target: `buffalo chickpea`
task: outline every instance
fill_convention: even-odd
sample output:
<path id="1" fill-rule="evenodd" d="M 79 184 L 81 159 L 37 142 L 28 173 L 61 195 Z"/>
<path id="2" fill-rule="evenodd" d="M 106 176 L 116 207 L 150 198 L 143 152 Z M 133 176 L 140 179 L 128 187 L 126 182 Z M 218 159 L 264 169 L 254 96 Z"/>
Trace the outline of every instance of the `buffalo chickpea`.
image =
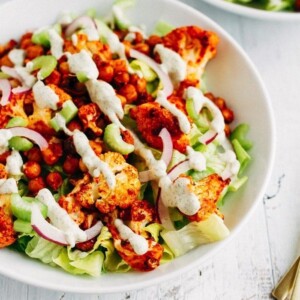
<path id="1" fill-rule="evenodd" d="M 226 123 L 231 123 L 234 119 L 234 114 L 232 110 L 228 108 L 225 108 L 221 110 L 223 116 Z"/>
<path id="2" fill-rule="evenodd" d="M 23 169 L 24 173 L 28 179 L 33 179 L 37 177 L 41 174 L 41 168 L 40 164 L 34 161 L 29 161 L 24 164 Z"/>
<path id="3" fill-rule="evenodd" d="M 149 55 L 150 51 L 150 48 L 148 44 L 144 43 L 139 43 L 135 45 L 134 48 L 136 50 L 145 54 L 145 55 Z"/>
<path id="4" fill-rule="evenodd" d="M 119 89 L 118 93 L 125 97 L 127 101 L 128 104 L 132 103 L 137 100 L 138 95 L 136 90 L 134 86 L 135 85 L 130 84 L 126 84 L 120 89 Z"/>
<path id="5" fill-rule="evenodd" d="M 226 136 L 229 137 L 231 132 L 230 126 L 227 124 L 225 124 L 225 126 L 224 131 Z"/>
<path id="6" fill-rule="evenodd" d="M 55 191 L 57 191 L 61 185 L 62 185 L 63 181 L 62 177 L 59 172 L 51 172 L 47 175 L 46 180 L 46 182 L 49 187 Z"/>
<path id="7" fill-rule="evenodd" d="M 26 155 L 29 161 L 33 161 L 38 162 L 38 163 L 42 161 L 42 154 L 39 148 L 38 147 L 34 147 L 32 148 L 28 151 L 27 151 Z"/>
<path id="8" fill-rule="evenodd" d="M 118 72 L 116 73 L 115 74 L 113 80 L 116 85 L 119 86 L 119 87 L 124 85 L 128 83 L 130 78 L 130 75 L 126 72 Z"/>
<path id="9" fill-rule="evenodd" d="M 146 87 L 147 83 L 148 82 L 144 79 L 146 78 L 141 78 L 136 74 L 132 74 L 130 78 L 130 84 L 132 84 L 135 88 L 138 93 L 146 93 L 147 91 Z"/>
<path id="10" fill-rule="evenodd" d="M 75 131 L 73 130 L 77 129 L 81 131 L 82 130 L 82 126 L 79 121 L 75 120 L 70 121 L 67 125 L 67 128 L 71 131 Z"/>
<path id="11" fill-rule="evenodd" d="M 112 66 L 110 64 L 106 62 L 102 62 L 99 67 L 99 76 L 98 78 L 102 80 L 107 82 L 111 82 L 113 80 L 114 74 L 114 70 Z"/>
<path id="12" fill-rule="evenodd" d="M 51 165 L 55 164 L 63 154 L 63 149 L 61 144 L 59 143 L 52 143 L 54 144 L 49 144 L 49 147 L 41 152 L 44 160 L 46 164 Z"/>
<path id="13" fill-rule="evenodd" d="M 29 192 L 33 195 L 35 195 L 42 189 L 46 187 L 46 185 L 44 179 L 40 176 L 33 179 L 29 180 L 28 184 L 28 188 Z"/>
<path id="14" fill-rule="evenodd" d="M 63 169 L 65 173 L 69 174 L 73 174 L 78 170 L 79 166 L 79 159 L 75 157 L 71 156 L 68 155 L 63 164 Z"/>

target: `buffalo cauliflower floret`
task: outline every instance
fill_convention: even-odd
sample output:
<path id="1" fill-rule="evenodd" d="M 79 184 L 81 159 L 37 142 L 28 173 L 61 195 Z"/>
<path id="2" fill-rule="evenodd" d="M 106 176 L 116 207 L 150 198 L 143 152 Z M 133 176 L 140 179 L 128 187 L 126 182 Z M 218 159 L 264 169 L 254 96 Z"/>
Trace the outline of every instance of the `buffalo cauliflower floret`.
<path id="1" fill-rule="evenodd" d="M 13 220 L 10 208 L 10 195 L 0 195 L 0 248 L 3 248 L 8 246 L 14 243 L 16 239 L 16 232 L 14 231 L 13 224 Z"/>
<path id="2" fill-rule="evenodd" d="M 199 80 L 201 76 L 208 61 L 215 56 L 216 52 L 216 48 L 218 43 L 218 38 L 216 34 L 202 29 L 196 26 L 187 26 L 178 28 L 172 31 L 162 38 L 162 42 L 164 46 L 171 49 L 179 54 L 187 64 L 187 79 L 192 80 L 196 79 Z"/>
<path id="3" fill-rule="evenodd" d="M 193 186 L 193 191 L 200 200 L 201 206 L 198 212 L 192 216 L 188 216 L 189 221 L 200 221 L 206 219 L 210 215 L 214 213 L 222 217 L 223 217 L 221 213 L 217 207 L 217 203 L 225 187 L 230 183 L 230 179 L 224 180 L 217 174 L 212 174 L 202 179 L 193 183 L 192 188 Z"/>
<path id="4" fill-rule="evenodd" d="M 98 187 L 96 204 L 95 204 L 98 210 L 103 213 L 108 213 L 113 211 L 116 207 L 125 208 L 129 207 L 133 202 L 135 200 L 136 200 L 140 190 L 140 182 L 138 178 L 138 172 L 135 167 L 127 163 L 122 155 L 118 153 L 114 152 L 109 152 L 100 155 L 100 159 L 107 163 L 115 175 L 116 183 L 113 189 L 109 188 L 107 183 L 102 174 L 98 177 L 94 179 Z"/>
<path id="5" fill-rule="evenodd" d="M 98 107 L 95 103 L 92 103 L 81 106 L 78 111 L 78 116 L 82 123 L 84 127 L 84 130 L 88 129 L 88 128 L 92 130 L 92 131 L 96 136 L 100 136 L 103 132 L 101 128 L 98 127 L 96 122 L 99 118 L 101 112 L 100 111 Z"/>
<path id="6" fill-rule="evenodd" d="M 163 254 L 163 248 L 160 244 L 156 242 L 151 238 L 147 238 L 148 246 L 148 250 L 145 254 L 141 255 L 136 254 L 131 245 L 129 241 L 122 240 L 120 236 L 118 231 L 115 226 L 110 225 L 109 228 L 113 238 L 114 246 L 118 253 L 127 264 L 131 266 L 132 269 L 140 271 L 150 271 L 158 267 Z"/>
<path id="7" fill-rule="evenodd" d="M 188 137 L 184 134 L 180 130 L 177 118 L 165 108 L 161 107 L 158 103 L 154 102 L 150 102 L 138 106 L 130 110 L 130 114 L 132 118 L 136 120 L 138 129 L 142 136 L 149 145 L 150 146 L 162 150 L 162 140 L 158 135 L 163 128 L 167 129 L 171 135 L 173 143 L 174 148 L 182 153 L 186 153 L 186 148 L 189 143 Z"/>

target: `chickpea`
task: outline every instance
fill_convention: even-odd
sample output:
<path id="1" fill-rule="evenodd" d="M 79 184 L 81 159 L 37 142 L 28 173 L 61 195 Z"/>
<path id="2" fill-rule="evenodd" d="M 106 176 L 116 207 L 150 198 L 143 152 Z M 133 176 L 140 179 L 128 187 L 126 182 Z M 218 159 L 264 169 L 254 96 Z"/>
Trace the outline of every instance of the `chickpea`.
<path id="1" fill-rule="evenodd" d="M 69 72 L 69 67 L 68 62 L 64 61 L 59 64 L 59 69 L 60 73 L 65 74 L 69 74 L 70 70 Z"/>
<path id="2" fill-rule="evenodd" d="M 102 152 L 102 147 L 101 143 L 93 141 L 92 139 L 90 142 L 89 140 L 89 143 L 91 147 L 98 157 Z"/>
<path id="3" fill-rule="evenodd" d="M 28 189 L 31 194 L 36 195 L 39 191 L 40 190 L 46 187 L 46 185 L 43 178 L 41 176 L 30 180 L 28 183 Z"/>
<path id="4" fill-rule="evenodd" d="M 40 164 L 34 161 L 29 161 L 25 163 L 23 167 L 24 174 L 25 174 L 27 178 L 32 179 L 36 178 L 37 177 L 41 174 L 41 168 Z"/>
<path id="5" fill-rule="evenodd" d="M 60 84 L 61 80 L 61 74 L 56 70 L 55 70 L 45 79 L 45 83 L 48 85 L 49 84 L 53 84 L 58 86 Z"/>
<path id="6" fill-rule="evenodd" d="M 59 159 L 62 155 L 63 153 L 63 149 L 61 144 L 59 143 L 52 143 L 54 144 L 49 144 L 49 147 L 41 152 L 44 160 L 46 164 L 50 165 L 54 165 Z"/>
<path id="7" fill-rule="evenodd" d="M 130 78 L 130 82 L 136 89 L 138 93 L 145 93 L 147 92 L 146 87 L 147 83 L 145 79 L 146 78 L 141 78 L 136 74 L 132 74 Z"/>
<path id="8" fill-rule="evenodd" d="M 225 108 L 226 108 L 226 104 L 224 99 L 219 97 L 215 98 L 214 102 L 219 109 L 221 110 Z"/>
<path id="9" fill-rule="evenodd" d="M 6 161 L 7 157 L 12 153 L 9 151 L 7 151 L 1 154 L 0 155 L 0 163 L 5 164 L 6 164 Z"/>
<path id="10" fill-rule="evenodd" d="M 59 172 L 51 172 L 47 175 L 46 180 L 46 182 L 49 187 L 55 191 L 57 191 L 61 185 L 62 185 L 63 181 L 62 177 Z"/>
<path id="11" fill-rule="evenodd" d="M 156 44 L 160 44 L 162 41 L 161 37 L 160 37 L 156 35 L 152 35 L 148 38 L 147 43 L 148 43 L 150 47 L 154 47 Z"/>
<path id="12" fill-rule="evenodd" d="M 150 51 L 150 48 L 148 44 L 144 43 L 139 43 L 135 45 L 134 48 L 134 49 L 147 55 L 149 55 Z"/>
<path id="13" fill-rule="evenodd" d="M 81 171 L 85 173 L 86 172 L 88 171 L 87 167 L 84 165 L 86 164 L 84 164 L 82 159 L 80 159 L 79 162 L 79 167 Z"/>
<path id="14" fill-rule="evenodd" d="M 127 99 L 127 103 L 132 103 L 137 100 L 138 95 L 136 90 L 133 84 L 127 84 L 123 86 L 118 92 Z"/>
<path id="15" fill-rule="evenodd" d="M 113 80 L 114 82 L 117 86 L 122 86 L 128 83 L 130 78 L 129 74 L 126 72 L 117 72 L 117 74 L 116 72 Z"/>
<path id="16" fill-rule="evenodd" d="M 26 48 L 26 58 L 30 59 L 31 60 L 35 58 L 44 54 L 44 50 L 42 46 L 38 45 L 32 45 Z"/>
<path id="17" fill-rule="evenodd" d="M 107 82 L 111 82 L 113 80 L 114 74 L 114 70 L 112 66 L 108 63 L 106 62 L 104 62 L 100 64 L 99 69 L 99 79 L 103 80 Z"/>
<path id="18" fill-rule="evenodd" d="M 67 128 L 71 131 L 75 131 L 73 130 L 77 129 L 81 131 L 82 130 L 82 126 L 79 121 L 75 120 L 73 120 L 69 122 L 67 126 Z"/>
<path id="19" fill-rule="evenodd" d="M 221 110 L 223 116 L 226 123 L 231 123 L 234 119 L 234 114 L 232 110 L 228 108 L 225 108 Z"/>
<path id="20" fill-rule="evenodd" d="M 39 163 L 42 161 L 42 154 L 39 148 L 38 147 L 34 147 L 32 148 L 28 151 L 27 152 L 26 154 L 29 161 L 33 161 Z"/>
<path id="21" fill-rule="evenodd" d="M 225 124 L 225 126 L 224 131 L 226 136 L 229 137 L 231 132 L 230 126 L 227 124 Z"/>
<path id="22" fill-rule="evenodd" d="M 65 173 L 69 174 L 73 174 L 78 170 L 79 166 L 79 159 L 75 157 L 71 156 L 68 155 L 66 159 L 63 164 L 63 169 Z"/>

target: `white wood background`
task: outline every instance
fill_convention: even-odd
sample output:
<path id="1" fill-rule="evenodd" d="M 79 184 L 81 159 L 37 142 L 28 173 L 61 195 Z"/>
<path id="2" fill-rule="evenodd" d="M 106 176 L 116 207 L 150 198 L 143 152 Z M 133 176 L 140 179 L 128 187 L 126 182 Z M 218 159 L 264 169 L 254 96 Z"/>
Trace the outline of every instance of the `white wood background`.
<path id="1" fill-rule="evenodd" d="M 4 277 L 0 275 L 0 300 L 32 300 L 39 299 L 48 300 L 52 299 L 77 300 L 108 300 L 184 299 L 191 300 L 195 299 L 212 300 L 216 299 L 229 300 L 271 299 L 270 293 L 276 283 L 296 257 L 299 249 L 300 225 L 300 118 L 300 23 L 267 22 L 238 16 L 222 11 L 203 3 L 199 0 L 187 0 L 183 1 L 206 14 L 218 23 L 234 37 L 247 52 L 256 65 L 262 76 L 271 95 L 277 126 L 277 150 L 274 170 L 264 198 L 251 218 L 248 223 L 230 243 L 216 255 L 201 266 L 196 266 L 192 271 L 177 278 L 145 289 L 113 294 L 89 295 L 83 295 L 51 291 L 26 285 Z"/>

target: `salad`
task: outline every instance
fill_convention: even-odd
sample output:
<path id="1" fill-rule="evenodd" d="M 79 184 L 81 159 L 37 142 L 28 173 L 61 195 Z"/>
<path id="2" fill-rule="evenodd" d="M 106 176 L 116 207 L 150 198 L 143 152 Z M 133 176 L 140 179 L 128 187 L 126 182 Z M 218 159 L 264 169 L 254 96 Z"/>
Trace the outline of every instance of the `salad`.
<path id="1" fill-rule="evenodd" d="M 244 5 L 249 6 L 255 8 L 271 11 L 292 11 L 299 12 L 300 10 L 300 4 L 299 0 L 226 0 L 226 1 Z"/>
<path id="2" fill-rule="evenodd" d="M 134 2 L 127 0 L 114 1 L 110 15 L 98 16 L 98 12 L 91 10 L 82 15 L 62 14 L 55 24 L 24 33 L 18 41 L 12 40 L 0 46 L 0 91 L 0 248 L 7 247 L 53 267 L 59 267 L 72 274 L 98 276 L 104 272 L 150 271 L 202 244 L 213 242 L 226 238 L 229 234 L 220 209 L 229 193 L 237 191 L 248 179 L 243 173 L 251 158 L 248 152 L 253 144 L 247 139 L 248 125 L 243 123 L 232 129 L 234 113 L 224 99 L 205 90 L 205 65 L 217 54 L 218 35 L 196 26 L 173 27 L 160 20 L 150 35 L 145 28 L 131 23 L 125 13 Z"/>

